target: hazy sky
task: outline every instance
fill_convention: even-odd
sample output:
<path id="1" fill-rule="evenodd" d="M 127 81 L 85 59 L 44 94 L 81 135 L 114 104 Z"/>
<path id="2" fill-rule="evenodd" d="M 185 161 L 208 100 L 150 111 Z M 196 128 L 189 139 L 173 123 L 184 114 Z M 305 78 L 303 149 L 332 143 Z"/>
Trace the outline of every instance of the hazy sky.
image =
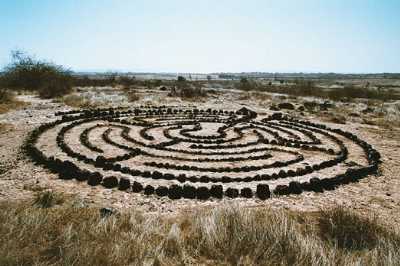
<path id="1" fill-rule="evenodd" d="M 0 0 L 0 68 L 9 63 L 11 50 L 22 49 L 41 58 L 53 61 L 78 71 L 93 70 L 155 71 L 170 72 L 225 72 L 258 71 L 272 72 L 287 71 L 320 72 L 400 72 L 400 0 L 339 0 L 293 1 L 244 0 L 240 1 L 204 0 L 195 1 L 187 0 L 144 0 L 140 1 L 130 0 L 68 0 Z"/>

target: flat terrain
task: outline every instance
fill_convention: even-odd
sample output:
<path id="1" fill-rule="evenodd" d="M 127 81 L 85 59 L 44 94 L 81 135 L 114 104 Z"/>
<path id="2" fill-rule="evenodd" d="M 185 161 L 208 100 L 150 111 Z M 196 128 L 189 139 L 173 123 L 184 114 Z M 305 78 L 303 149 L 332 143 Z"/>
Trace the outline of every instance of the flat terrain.
<path id="1" fill-rule="evenodd" d="M 40 124 L 56 120 L 55 112 L 73 110 L 61 101 L 40 99 L 32 95 L 20 95 L 17 99 L 28 103 L 25 107 L 0 115 L 0 199 L 9 200 L 30 198 L 39 190 L 49 190 L 77 195 L 85 205 L 99 207 L 110 207 L 122 210 L 132 208 L 148 213 L 175 214 L 204 207 L 209 208 L 233 202 L 247 208 L 260 207 L 283 208 L 311 212 L 324 208 L 339 205 L 361 212 L 373 212 L 385 223 L 400 225 L 400 180 L 398 174 L 400 170 L 400 130 L 398 126 L 396 102 L 379 106 L 372 106 L 372 111 L 361 112 L 367 108 L 365 103 L 358 101 L 347 103 L 337 103 L 325 110 L 299 111 L 298 108 L 308 101 L 324 102 L 309 98 L 289 97 L 275 94 L 244 92 L 236 90 L 211 90 L 206 97 L 190 101 L 175 97 L 169 97 L 167 91 L 143 89 L 136 90 L 137 100 L 130 102 L 124 90 L 108 88 L 81 88 L 75 94 L 82 95 L 101 106 L 123 106 L 131 108 L 145 104 L 175 106 L 184 106 L 188 108 L 236 110 L 246 107 L 258 113 L 260 119 L 274 113 L 269 108 L 281 102 L 290 102 L 295 106 L 296 110 L 282 110 L 280 111 L 301 119 L 325 124 L 333 128 L 339 128 L 353 133 L 370 144 L 382 154 L 379 174 L 366 177 L 359 182 L 341 186 L 334 190 L 321 193 L 307 192 L 297 195 L 274 197 L 265 201 L 256 198 L 248 199 L 243 198 L 200 201 L 186 199 L 172 200 L 167 197 L 146 196 L 141 193 L 133 193 L 100 187 L 92 187 L 74 180 L 61 180 L 43 167 L 34 165 L 21 151 L 21 147 L 28 134 Z M 55 132 L 49 132 L 39 140 L 38 146 L 45 152 L 58 154 L 54 145 Z M 85 150 L 76 141 L 82 130 L 94 125 L 90 123 L 69 133 L 67 139 L 74 148 L 90 155 L 90 151 Z M 362 152 L 348 142 L 350 156 L 349 160 L 357 164 L 363 164 Z M 89 138 L 101 147 L 105 145 L 99 139 L 104 130 L 95 130 Z M 310 162 L 325 157 L 313 156 L 312 152 L 305 152 Z M 339 166 L 320 173 L 330 175 L 334 171 L 342 171 Z M 156 130 L 148 132 L 156 137 L 161 136 L 161 132 Z M 139 158 L 131 164 L 141 165 L 144 159 Z M 280 181 L 270 181 L 270 186 L 275 187 Z M 106 150 L 109 156 L 115 155 L 113 149 Z M 205 130 L 198 134 L 209 135 L 212 131 Z M 386 111 L 384 116 L 379 114 L 382 110 Z M 250 132 L 247 137 L 253 138 Z"/>

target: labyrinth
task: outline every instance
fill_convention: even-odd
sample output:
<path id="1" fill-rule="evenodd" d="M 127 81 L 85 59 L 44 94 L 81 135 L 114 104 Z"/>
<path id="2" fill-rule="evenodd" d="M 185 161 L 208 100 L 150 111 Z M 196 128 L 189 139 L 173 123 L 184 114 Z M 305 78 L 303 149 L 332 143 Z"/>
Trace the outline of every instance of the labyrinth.
<path id="1" fill-rule="evenodd" d="M 83 110 L 56 113 L 58 120 L 40 126 L 30 133 L 24 146 L 26 152 L 34 162 L 58 174 L 60 179 L 75 179 L 90 186 L 100 185 L 107 189 L 116 188 L 132 193 L 140 193 L 173 199 L 183 198 L 205 200 L 211 198 L 254 198 L 265 199 L 281 195 L 300 194 L 307 191 L 322 192 L 360 179 L 377 172 L 380 161 L 380 153 L 370 145 L 352 133 L 309 121 L 302 121 L 278 112 L 262 117 L 255 112 L 245 108 L 233 111 L 170 106 L 143 106 L 136 108 L 126 109 L 118 108 Z"/>

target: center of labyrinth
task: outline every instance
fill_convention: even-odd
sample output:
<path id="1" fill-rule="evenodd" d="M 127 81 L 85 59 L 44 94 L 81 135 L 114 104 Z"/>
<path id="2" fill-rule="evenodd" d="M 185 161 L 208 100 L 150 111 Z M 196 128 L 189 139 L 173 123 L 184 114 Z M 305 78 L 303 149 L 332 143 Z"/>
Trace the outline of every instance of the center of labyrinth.
<path id="1" fill-rule="evenodd" d="M 333 189 L 339 185 L 354 182 L 366 176 L 377 172 L 380 161 L 379 152 L 352 133 L 307 121 L 302 121 L 276 113 L 267 117 L 260 117 L 253 111 L 243 108 L 235 112 L 220 110 L 164 107 L 145 107 L 133 109 L 104 109 L 75 111 L 58 113 L 62 118 L 54 122 L 42 125 L 32 132 L 25 145 L 25 150 L 34 161 L 59 174 L 60 179 L 75 179 L 86 182 L 92 186 L 101 184 L 106 188 L 117 188 L 135 193 L 154 194 L 161 196 L 167 196 L 172 199 L 186 198 L 195 199 L 221 198 L 225 196 L 232 198 L 238 197 L 267 199 L 272 195 L 299 194 L 306 190 L 320 192 Z"/>

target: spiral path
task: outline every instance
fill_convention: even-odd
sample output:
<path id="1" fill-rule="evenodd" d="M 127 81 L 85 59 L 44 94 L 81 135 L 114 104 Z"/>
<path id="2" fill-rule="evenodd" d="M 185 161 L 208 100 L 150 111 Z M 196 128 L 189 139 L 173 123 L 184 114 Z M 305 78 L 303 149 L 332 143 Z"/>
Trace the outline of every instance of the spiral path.
<path id="1" fill-rule="evenodd" d="M 204 200 L 211 198 L 236 197 L 267 199 L 273 195 L 299 194 L 305 191 L 321 192 L 334 189 L 340 185 L 350 183 L 377 172 L 380 161 L 380 153 L 352 133 L 307 121 L 302 121 L 277 113 L 268 116 L 260 117 L 255 112 L 245 108 L 235 111 L 159 106 L 148 106 L 131 109 L 116 108 L 112 109 L 85 110 L 57 113 L 60 119 L 54 122 L 42 125 L 33 131 L 26 141 L 25 150 L 33 161 L 59 174 L 60 179 L 75 179 L 92 186 L 101 185 L 107 188 L 116 188 L 134 193 L 154 194 L 161 197 L 166 196 L 172 199 L 186 198 Z"/>

